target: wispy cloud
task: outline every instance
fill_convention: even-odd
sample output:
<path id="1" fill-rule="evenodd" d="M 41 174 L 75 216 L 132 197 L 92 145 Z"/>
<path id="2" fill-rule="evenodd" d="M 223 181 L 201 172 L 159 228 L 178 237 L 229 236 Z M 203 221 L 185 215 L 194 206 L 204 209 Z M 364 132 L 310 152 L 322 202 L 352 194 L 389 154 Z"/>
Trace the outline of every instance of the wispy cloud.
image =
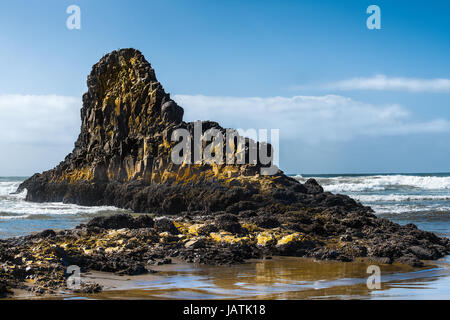
<path id="1" fill-rule="evenodd" d="M 379 105 L 361 102 L 339 95 L 279 97 L 225 97 L 194 95 L 175 95 L 174 99 L 185 109 L 185 117 L 186 121 L 201 120 L 211 120 L 220 122 L 224 126 L 233 128 L 280 129 L 280 137 L 290 141 L 296 145 L 303 143 L 311 145 L 322 142 L 347 141 L 360 136 L 385 136 L 450 132 L 450 122 L 446 119 L 439 118 L 428 121 L 415 120 L 414 115 L 405 107 L 397 104 Z M 70 151 L 79 132 L 81 99 L 73 97 L 50 95 L 0 95 L 0 150 L 4 151 L 4 157 L 0 158 L 0 174 L 29 174 L 51 168 L 58 163 Z"/>
<path id="2" fill-rule="evenodd" d="M 450 93 L 450 79 L 441 78 L 431 79 L 397 77 L 388 77 L 385 75 L 377 75 L 372 77 L 360 77 L 343 80 L 335 82 L 316 85 L 302 85 L 294 86 L 290 89 L 296 90 L 317 89 L 346 90 L 375 90 L 419 92 L 446 93 Z"/>
<path id="3" fill-rule="evenodd" d="M 338 95 L 278 97 L 226 97 L 195 95 L 175 95 L 174 99 L 185 109 L 185 117 L 186 121 L 203 120 L 217 121 L 226 127 L 248 129 L 280 129 L 280 137 L 296 144 L 313 144 L 330 141 L 346 141 L 362 136 L 385 136 L 450 132 L 450 122 L 446 119 L 439 118 L 428 121 L 415 120 L 414 115 L 405 107 L 397 104 L 377 105 L 358 101 Z M 70 151 L 79 132 L 81 99 L 73 97 L 50 95 L 0 95 L 0 149 L 5 151 L 6 156 L 0 159 L 0 169 L 10 174 L 25 172 L 31 173 L 48 169 L 59 162 Z"/>
<path id="4" fill-rule="evenodd" d="M 0 148 L 2 156 L 0 160 L 0 175 L 28 175 L 50 169 L 56 165 L 72 150 L 74 141 L 79 134 L 81 99 L 72 97 L 53 95 L 0 95 Z"/>
<path id="5" fill-rule="evenodd" d="M 278 97 L 229 97 L 194 95 L 175 95 L 174 99 L 185 109 L 185 117 L 186 121 L 201 120 L 211 120 L 220 122 L 224 126 L 246 129 L 251 128 L 279 128 L 282 136 L 300 141 L 317 142 L 325 140 L 346 140 L 365 135 L 400 135 L 416 133 L 450 132 L 450 123 L 447 119 L 439 118 L 428 121 L 414 120 L 414 116 L 406 107 L 396 104 L 386 104 L 380 105 L 361 102 L 350 98 L 338 95 Z M 15 144 L 66 146 L 72 146 L 79 132 L 81 102 L 79 98 L 53 95 L 0 95 L 0 145 Z"/>
<path id="6" fill-rule="evenodd" d="M 450 121 L 440 118 L 429 121 L 416 121 L 408 109 L 400 105 L 395 104 L 385 105 L 375 105 L 354 100 L 350 98 L 337 95 L 311 96 L 277 97 L 264 98 L 254 97 L 220 97 L 197 95 L 177 95 L 173 98 L 184 107 L 186 120 L 191 121 L 203 119 L 207 119 L 219 122 L 226 126 L 245 129 L 252 128 L 280 128 L 280 138 L 294 139 L 299 142 L 316 143 L 323 141 L 344 141 L 360 136 L 401 135 L 417 133 L 423 134 L 450 131 Z"/>

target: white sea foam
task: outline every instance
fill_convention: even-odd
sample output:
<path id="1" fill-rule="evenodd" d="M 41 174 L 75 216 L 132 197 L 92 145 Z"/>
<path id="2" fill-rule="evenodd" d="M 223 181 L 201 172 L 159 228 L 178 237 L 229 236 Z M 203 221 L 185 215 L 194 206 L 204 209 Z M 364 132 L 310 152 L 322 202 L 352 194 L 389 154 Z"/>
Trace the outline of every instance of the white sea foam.
<path id="1" fill-rule="evenodd" d="M 409 189 L 436 190 L 450 190 L 450 177 L 424 176 L 394 175 L 375 175 L 371 176 L 344 176 L 327 178 L 317 177 L 317 181 L 323 186 L 326 191 L 335 192 L 350 192 L 373 191 L 379 191 L 393 189 Z M 302 182 L 306 181 L 307 178 L 295 176 L 296 179 Z"/>
<path id="2" fill-rule="evenodd" d="M 9 216 L 11 215 L 4 216 L 0 215 L 0 220 L 11 220 L 22 219 L 26 219 L 30 217 L 30 215 L 19 215 Z"/>
<path id="3" fill-rule="evenodd" d="M 91 215 L 111 211 L 126 211 L 112 206 L 81 206 L 73 204 L 67 204 L 59 202 L 45 203 L 40 203 L 26 202 L 25 200 L 27 192 L 25 189 L 20 193 L 15 194 L 16 191 L 21 182 L 12 181 L 10 182 L 0 182 L 0 220 L 26 219 L 35 216 L 43 216 L 48 215 L 52 216 L 65 215 Z"/>
<path id="4" fill-rule="evenodd" d="M 14 196 L 16 195 L 12 195 L 17 189 L 19 186 L 21 182 L 19 181 L 9 181 L 5 182 L 4 181 L 0 182 L 0 196 Z M 23 192 L 22 194 L 22 195 L 24 199 Z M 26 192 L 25 195 L 26 197 Z"/>
<path id="5" fill-rule="evenodd" d="M 376 214 L 401 214 L 412 213 L 425 214 L 433 212 L 447 214 L 450 210 L 450 177 L 446 176 L 396 175 L 371 175 L 369 176 L 348 176 L 326 177 L 314 177 L 323 187 L 325 191 L 336 193 L 343 193 L 348 195 L 364 204 L 372 207 Z M 308 178 L 300 176 L 293 177 L 301 182 L 305 182 Z"/>
<path id="6" fill-rule="evenodd" d="M 108 206 L 98 206 L 92 207 L 73 205 L 75 204 L 51 203 L 33 203 L 22 201 L 2 201 L 0 208 L 0 216 L 2 216 L 6 219 L 22 216 L 26 218 L 32 215 L 89 215 L 109 211 L 119 211 L 119 208 Z"/>
<path id="7" fill-rule="evenodd" d="M 420 206 L 402 205 L 399 204 L 395 205 L 380 205 L 371 205 L 371 207 L 375 212 L 377 214 L 394 214 L 417 213 L 422 213 L 428 216 L 431 212 L 438 213 L 447 214 L 450 210 L 450 206 L 441 206 L 433 204 Z"/>
<path id="8" fill-rule="evenodd" d="M 450 195 L 404 195 L 397 194 L 381 195 L 365 195 L 351 194 L 352 198 L 361 202 L 367 203 L 372 202 L 402 202 L 425 201 L 441 201 L 450 200 Z"/>

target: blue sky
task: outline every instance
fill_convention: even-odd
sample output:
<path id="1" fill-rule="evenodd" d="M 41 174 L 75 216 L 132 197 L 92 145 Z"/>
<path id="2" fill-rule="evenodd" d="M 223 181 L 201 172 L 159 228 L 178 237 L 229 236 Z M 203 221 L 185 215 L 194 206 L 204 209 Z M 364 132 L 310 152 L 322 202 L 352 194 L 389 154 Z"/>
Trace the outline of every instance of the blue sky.
<path id="1" fill-rule="evenodd" d="M 155 69 L 160 82 L 186 110 L 186 120 L 209 119 L 218 121 L 229 128 L 280 128 L 280 166 L 288 173 L 423 172 L 450 171 L 449 155 L 450 117 L 450 19 L 450 3 L 446 1 L 161 1 L 32 1 L 1 1 L 0 6 L 0 39 L 2 46 L 0 65 L 0 123 L 4 129 L 0 137 L 0 149 L 9 151 L 0 159 L 0 175 L 27 175 L 53 167 L 71 150 L 79 129 L 79 112 L 81 96 L 86 89 L 86 78 L 92 65 L 103 55 L 114 49 L 132 47 L 140 49 Z M 81 7 L 81 30 L 67 30 L 66 25 L 66 8 L 73 3 Z M 366 7 L 376 3 L 381 9 L 381 30 L 369 30 L 366 26 Z"/>

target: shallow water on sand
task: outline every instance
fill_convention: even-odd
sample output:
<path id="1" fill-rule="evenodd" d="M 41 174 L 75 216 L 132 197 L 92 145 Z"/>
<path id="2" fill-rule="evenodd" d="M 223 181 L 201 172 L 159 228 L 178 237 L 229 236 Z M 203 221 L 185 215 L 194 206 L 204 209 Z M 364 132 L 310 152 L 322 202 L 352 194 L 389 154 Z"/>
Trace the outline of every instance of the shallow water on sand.
<path id="1" fill-rule="evenodd" d="M 131 277 L 123 277 L 102 273 L 92 273 L 84 276 L 86 280 L 98 282 L 106 289 L 100 294 L 73 296 L 68 295 L 57 298 L 70 299 L 450 299 L 450 258 L 443 259 L 424 269 L 418 270 L 408 266 L 398 264 L 388 265 L 379 265 L 381 270 L 381 290 L 371 290 L 367 288 L 367 267 L 372 263 L 367 261 L 352 262 L 348 263 L 323 261 L 318 262 L 310 259 L 286 257 L 274 257 L 274 260 L 259 260 L 236 266 L 204 266 L 185 264 L 176 264 L 157 267 L 158 273 Z"/>

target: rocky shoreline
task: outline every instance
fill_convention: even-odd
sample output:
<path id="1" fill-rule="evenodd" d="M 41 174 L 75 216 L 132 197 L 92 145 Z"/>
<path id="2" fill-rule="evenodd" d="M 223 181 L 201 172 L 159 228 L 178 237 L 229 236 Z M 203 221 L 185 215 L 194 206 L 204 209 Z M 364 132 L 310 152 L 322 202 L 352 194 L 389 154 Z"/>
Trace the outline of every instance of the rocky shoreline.
<path id="1" fill-rule="evenodd" d="M 0 241 L 0 292 L 3 297 L 11 293 L 11 288 L 27 289 L 36 294 L 46 294 L 61 290 L 67 290 L 67 266 L 76 265 L 84 272 L 91 270 L 111 272 L 121 275 L 137 275 L 152 272 L 152 265 L 170 264 L 174 257 L 190 263 L 217 265 L 242 263 L 249 259 L 258 259 L 276 256 L 292 256 L 348 262 L 360 257 L 366 257 L 379 264 L 389 264 L 396 261 L 416 267 L 423 267 L 423 260 L 433 260 L 449 253 L 449 240 L 438 237 L 432 233 L 418 230 L 414 225 L 400 226 L 387 220 L 368 214 L 363 218 L 340 217 L 338 224 L 332 224 L 336 217 L 323 224 L 327 217 L 322 211 L 296 211 L 283 216 L 275 217 L 220 212 L 216 215 L 201 216 L 187 215 L 174 218 L 121 214 L 108 217 L 98 217 L 72 230 L 53 231 L 49 230 L 33 235 Z M 98 285 L 86 283 L 75 292 L 92 293 L 102 290 Z M 344 230 L 342 234 L 335 231 L 333 236 L 326 232 L 332 228 Z M 358 227 L 362 221 L 364 226 Z"/>
<path id="2" fill-rule="evenodd" d="M 10 288 L 26 288 L 39 294 L 66 287 L 66 267 L 77 264 L 82 271 L 95 270 L 131 275 L 152 272 L 152 265 L 169 263 L 173 257 L 188 262 L 217 265 L 241 263 L 248 259 L 280 255 L 332 260 L 347 262 L 359 257 L 367 257 L 379 263 L 389 264 L 396 261 L 418 267 L 423 265 L 422 260 L 434 260 L 450 253 L 450 240 L 418 229 L 414 224 L 402 226 L 375 216 L 371 208 L 364 206 L 347 196 L 328 193 L 312 178 L 303 184 L 285 175 L 279 170 L 273 175 L 263 175 L 260 170 L 266 166 L 260 162 L 241 164 L 190 163 L 174 164 L 170 157 L 176 142 L 171 139 L 174 130 L 183 129 L 194 135 L 195 124 L 182 121 L 184 110 L 174 102 L 156 79 L 154 71 L 138 50 L 124 49 L 107 54 L 93 68 L 88 78 L 88 91 L 83 97 L 81 132 L 73 150 L 56 168 L 33 176 L 22 184 L 17 191 L 27 190 L 27 200 L 36 202 L 59 201 L 84 205 L 111 205 L 151 215 L 98 217 L 72 230 L 47 230 L 38 234 L 0 241 L 0 297 L 11 293 Z M 248 160 L 253 141 L 245 138 L 245 146 L 242 150 L 234 149 L 236 159 L 241 154 Z M 220 132 L 226 131 L 217 122 L 201 122 L 203 133 L 210 129 Z M 98 286 L 86 284 L 80 290 L 91 292 L 101 290 Z M 203 140 L 202 147 L 208 147 Z"/>

